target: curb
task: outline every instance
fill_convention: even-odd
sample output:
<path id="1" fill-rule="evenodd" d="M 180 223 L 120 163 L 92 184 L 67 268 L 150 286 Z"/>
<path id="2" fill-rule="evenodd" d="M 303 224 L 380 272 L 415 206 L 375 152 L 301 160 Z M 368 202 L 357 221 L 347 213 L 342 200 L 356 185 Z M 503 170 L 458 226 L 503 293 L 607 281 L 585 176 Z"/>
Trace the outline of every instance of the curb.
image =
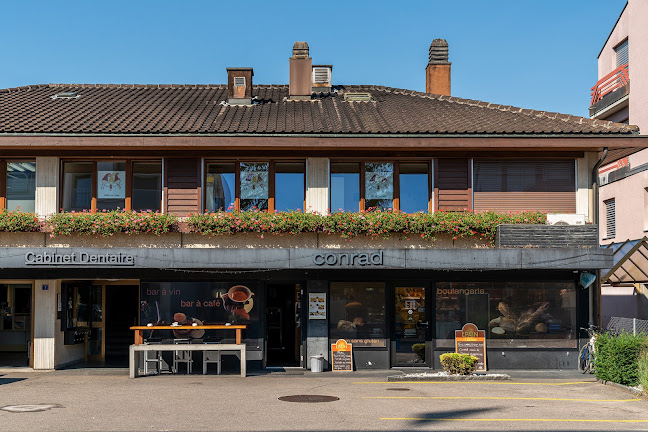
<path id="1" fill-rule="evenodd" d="M 644 395 L 644 393 L 643 392 L 631 387 L 609 381 L 607 381 L 596 378 L 596 381 L 600 383 L 601 384 L 614 387 L 621 390 L 628 392 L 645 399 L 648 399 L 648 395 Z"/>
<path id="2" fill-rule="evenodd" d="M 424 376 L 409 377 L 406 375 L 387 376 L 388 382 L 417 381 L 425 382 L 426 381 L 498 381 L 511 380 L 510 376 L 505 374 L 491 375 L 458 375 Z"/>

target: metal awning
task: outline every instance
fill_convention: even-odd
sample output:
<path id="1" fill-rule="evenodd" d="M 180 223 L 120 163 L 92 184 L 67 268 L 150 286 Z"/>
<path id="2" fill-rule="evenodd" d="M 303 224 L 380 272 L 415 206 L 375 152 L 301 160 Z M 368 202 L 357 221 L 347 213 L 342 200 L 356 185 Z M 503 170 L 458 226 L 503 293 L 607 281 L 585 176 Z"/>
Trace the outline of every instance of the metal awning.
<path id="1" fill-rule="evenodd" d="M 628 240 L 622 243 L 610 244 L 605 248 L 614 250 L 613 257 L 614 265 L 609 269 L 605 269 L 601 271 L 601 283 L 607 283 L 613 285 L 631 283 L 648 283 L 648 237 L 638 240 Z"/>

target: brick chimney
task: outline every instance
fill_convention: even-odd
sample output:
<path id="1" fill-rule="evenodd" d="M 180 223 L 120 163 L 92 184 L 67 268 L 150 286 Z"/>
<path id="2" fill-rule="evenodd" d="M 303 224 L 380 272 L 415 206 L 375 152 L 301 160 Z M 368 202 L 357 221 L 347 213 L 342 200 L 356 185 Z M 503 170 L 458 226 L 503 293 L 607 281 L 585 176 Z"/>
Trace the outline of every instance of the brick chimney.
<path id="1" fill-rule="evenodd" d="M 309 56 L 309 45 L 305 42 L 295 42 L 293 49 L 293 55 L 289 60 L 289 99 L 294 100 L 305 100 L 311 98 L 312 86 L 311 78 L 312 72 L 312 60 Z"/>
<path id="2" fill-rule="evenodd" d="M 435 39 L 431 44 L 429 50 L 429 61 L 426 70 L 426 93 L 451 96 L 451 62 L 448 61 L 448 42 L 444 39 Z"/>
<path id="3" fill-rule="evenodd" d="M 238 105 L 250 105 L 252 102 L 252 86 L 253 68 L 247 67 L 243 67 L 239 68 L 227 68 L 228 80 L 228 92 L 227 96 L 229 104 Z"/>

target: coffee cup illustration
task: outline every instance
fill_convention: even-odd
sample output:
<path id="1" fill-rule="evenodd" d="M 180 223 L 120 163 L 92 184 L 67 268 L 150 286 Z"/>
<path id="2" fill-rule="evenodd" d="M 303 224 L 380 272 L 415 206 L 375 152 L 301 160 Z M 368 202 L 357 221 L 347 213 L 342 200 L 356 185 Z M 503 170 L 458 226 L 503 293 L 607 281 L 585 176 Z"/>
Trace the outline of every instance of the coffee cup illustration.
<path id="1" fill-rule="evenodd" d="M 237 285 L 232 287 L 228 290 L 227 297 L 231 300 L 238 303 L 244 303 L 248 301 L 253 294 L 250 289 L 242 285 Z"/>

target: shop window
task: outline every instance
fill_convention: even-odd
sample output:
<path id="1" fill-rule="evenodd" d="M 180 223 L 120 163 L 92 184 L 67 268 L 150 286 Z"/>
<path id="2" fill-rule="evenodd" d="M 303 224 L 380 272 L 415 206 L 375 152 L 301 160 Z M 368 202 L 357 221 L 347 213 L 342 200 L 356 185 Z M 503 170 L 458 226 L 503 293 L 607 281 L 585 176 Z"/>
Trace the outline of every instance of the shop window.
<path id="1" fill-rule="evenodd" d="M 29 284 L 0 284 L 0 331 L 25 331 L 30 328 L 31 318 L 31 304 L 32 286 Z"/>
<path id="2" fill-rule="evenodd" d="M 62 179 L 61 208 L 65 211 L 107 211 L 120 209 L 127 210 L 143 211 L 147 210 L 156 211 L 161 211 L 162 185 L 162 161 L 126 161 L 85 161 L 63 162 L 62 169 Z"/>
<path id="3" fill-rule="evenodd" d="M 356 346 L 386 346 L 385 289 L 385 284 L 380 282 L 331 282 L 330 287 L 330 322 L 329 337 L 333 340 L 344 339 Z"/>
<path id="4" fill-rule="evenodd" d="M 478 328 L 486 330 L 487 343 L 490 348 L 512 347 L 575 348 L 578 335 L 578 328 L 576 324 L 576 289 L 575 282 L 486 282 L 468 283 L 464 282 L 436 283 L 436 330 L 437 346 L 447 348 L 454 347 L 454 331 L 461 329 L 463 325 L 470 322 L 476 324 Z"/>
<path id="5" fill-rule="evenodd" d="M 36 163 L 33 161 L 3 161 L 0 161 L 0 209 L 6 209 L 10 211 L 35 212 L 36 173 Z"/>
<path id="6" fill-rule="evenodd" d="M 331 162 L 331 172 L 330 207 L 332 211 L 347 211 L 351 212 L 361 210 L 378 209 L 384 211 L 395 209 L 410 213 L 421 211 L 428 211 L 430 199 L 430 164 L 426 162 L 368 162 L 364 163 L 350 162 Z"/>
<path id="7" fill-rule="evenodd" d="M 210 162 L 205 165 L 205 211 L 259 210 L 282 211 L 303 210 L 305 193 L 305 164 L 301 162 L 283 162 L 270 161 L 266 162 Z"/>

